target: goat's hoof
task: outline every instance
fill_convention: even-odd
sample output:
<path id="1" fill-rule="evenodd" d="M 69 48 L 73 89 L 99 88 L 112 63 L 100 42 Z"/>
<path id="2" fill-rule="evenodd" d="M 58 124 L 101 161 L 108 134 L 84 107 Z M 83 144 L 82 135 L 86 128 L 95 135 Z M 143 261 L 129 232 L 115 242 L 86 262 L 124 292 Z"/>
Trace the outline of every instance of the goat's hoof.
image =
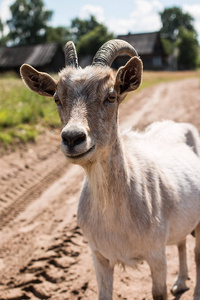
<path id="1" fill-rule="evenodd" d="M 174 284 L 173 288 L 172 286 L 171 293 L 174 295 L 181 294 L 187 291 L 188 290 L 190 289 L 185 285 L 185 283 L 183 284 Z"/>

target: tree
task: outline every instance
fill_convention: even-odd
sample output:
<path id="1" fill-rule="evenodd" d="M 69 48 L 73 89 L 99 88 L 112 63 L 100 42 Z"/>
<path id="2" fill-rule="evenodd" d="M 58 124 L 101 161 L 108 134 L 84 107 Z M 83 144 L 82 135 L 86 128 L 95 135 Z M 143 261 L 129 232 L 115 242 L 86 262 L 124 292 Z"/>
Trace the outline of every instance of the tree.
<path id="1" fill-rule="evenodd" d="M 198 44 L 195 33 L 184 28 L 180 28 L 178 44 L 179 53 L 178 56 L 178 64 L 180 69 L 194 69 L 197 67 L 198 63 Z"/>
<path id="2" fill-rule="evenodd" d="M 170 8 L 164 9 L 164 11 L 160 13 L 162 25 L 161 32 L 162 36 L 167 39 L 171 41 L 175 41 L 177 39 L 179 32 L 180 28 L 184 28 L 190 31 L 195 32 L 195 30 L 192 23 L 193 23 L 194 19 L 193 18 L 190 14 L 186 13 L 183 12 L 181 8 L 177 7 L 174 7 Z"/>
<path id="3" fill-rule="evenodd" d="M 114 37 L 113 34 L 108 32 L 107 28 L 103 25 L 98 25 L 100 26 L 95 27 L 95 29 L 89 32 L 81 37 L 77 44 L 77 50 L 79 55 L 87 55 L 85 54 L 95 55 L 95 54 L 97 51 L 102 45 L 103 44 Z"/>
<path id="4" fill-rule="evenodd" d="M 90 16 L 90 18 L 85 20 L 80 19 L 76 17 L 73 21 L 72 19 L 70 31 L 71 32 L 73 41 L 75 42 L 77 47 L 77 51 L 79 55 L 94 55 L 101 45 L 114 37 L 112 33 L 109 33 L 107 27 L 104 25 L 98 22 L 94 16 Z"/>
<path id="5" fill-rule="evenodd" d="M 47 24 L 51 18 L 53 13 L 45 9 L 44 4 L 42 0 L 16 0 L 10 7 L 11 15 L 12 15 L 11 19 L 7 21 L 10 30 L 9 37 L 13 44 L 31 44 L 44 43 L 46 39 L 46 33 L 48 25 Z"/>
<path id="6" fill-rule="evenodd" d="M 198 44 L 196 31 L 193 25 L 194 18 L 188 13 L 184 13 L 180 8 L 176 7 L 166 9 L 160 13 L 162 23 L 161 34 L 163 42 L 163 45 L 168 55 L 172 55 L 174 61 L 178 61 L 178 67 L 182 69 L 184 68 L 189 69 L 197 67 L 198 51 L 198 47 L 197 49 Z M 178 57 L 176 56 L 178 52 Z"/>
<path id="7" fill-rule="evenodd" d="M 53 28 L 55 27 L 48 27 L 46 31 L 46 41 L 49 42 L 56 42 L 62 45 L 65 45 L 66 42 L 70 40 L 71 40 L 71 36 L 70 32 L 68 28 L 59 26 L 60 27 Z"/>
<path id="8" fill-rule="evenodd" d="M 4 26 L 3 22 L 2 21 L 0 17 L 0 36 L 2 37 L 3 36 Z"/>
<path id="9" fill-rule="evenodd" d="M 1 19 L 0 17 L 0 46 L 5 46 L 8 39 L 7 35 L 4 35 L 4 24 Z"/>
<path id="10" fill-rule="evenodd" d="M 1 47 L 3 43 L 3 39 L 4 35 L 3 36 L 4 29 L 4 25 L 1 19 L 0 20 L 0 45 Z"/>
<path id="11" fill-rule="evenodd" d="M 71 28 L 70 30 L 73 37 L 74 42 L 77 43 L 83 35 L 87 34 L 91 31 L 95 29 L 97 26 L 101 25 L 96 19 L 94 16 L 89 16 L 91 17 L 87 20 L 83 20 L 78 18 L 73 19 L 71 23 Z"/>

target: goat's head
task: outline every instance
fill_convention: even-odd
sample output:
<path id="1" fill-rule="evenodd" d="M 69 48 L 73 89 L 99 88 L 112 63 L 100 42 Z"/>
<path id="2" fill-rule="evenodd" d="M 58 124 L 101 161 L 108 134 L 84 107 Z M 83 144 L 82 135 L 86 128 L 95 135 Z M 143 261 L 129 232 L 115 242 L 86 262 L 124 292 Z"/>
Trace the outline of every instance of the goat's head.
<path id="1" fill-rule="evenodd" d="M 72 162 L 84 165 L 88 161 L 92 162 L 97 159 L 97 154 L 100 155 L 106 151 L 108 145 L 112 145 L 117 133 L 117 117 L 119 104 L 125 97 L 127 93 L 138 88 L 141 82 L 142 70 L 142 63 L 133 47 L 125 41 L 119 40 L 111 40 L 103 45 L 95 55 L 92 65 L 82 69 L 78 67 L 78 61 L 75 48 L 72 42 L 67 43 L 65 49 L 65 54 L 66 66 L 59 74 L 60 79 L 57 83 L 51 76 L 45 73 L 39 72 L 27 64 L 22 65 L 21 70 L 21 75 L 24 81 L 30 89 L 39 94 L 47 96 L 54 97 L 63 126 L 61 134 L 62 140 L 62 149 L 64 153 Z M 128 62 L 115 73 L 110 67 L 114 59 L 121 54 L 127 54 L 132 57 Z"/>

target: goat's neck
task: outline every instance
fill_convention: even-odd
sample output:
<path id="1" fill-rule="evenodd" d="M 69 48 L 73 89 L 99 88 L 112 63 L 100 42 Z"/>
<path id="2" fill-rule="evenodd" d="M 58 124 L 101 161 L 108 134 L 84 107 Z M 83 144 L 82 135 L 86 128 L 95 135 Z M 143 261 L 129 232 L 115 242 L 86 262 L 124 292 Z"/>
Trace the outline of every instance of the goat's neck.
<path id="1" fill-rule="evenodd" d="M 89 183 L 90 193 L 93 203 L 100 204 L 103 209 L 108 205 L 116 204 L 116 202 L 123 198 L 124 194 L 127 190 L 127 184 L 129 184 L 129 172 L 127 160 L 125 154 L 123 143 L 120 134 L 118 133 L 116 138 L 111 146 L 100 156 L 98 160 L 86 168 L 86 171 Z"/>

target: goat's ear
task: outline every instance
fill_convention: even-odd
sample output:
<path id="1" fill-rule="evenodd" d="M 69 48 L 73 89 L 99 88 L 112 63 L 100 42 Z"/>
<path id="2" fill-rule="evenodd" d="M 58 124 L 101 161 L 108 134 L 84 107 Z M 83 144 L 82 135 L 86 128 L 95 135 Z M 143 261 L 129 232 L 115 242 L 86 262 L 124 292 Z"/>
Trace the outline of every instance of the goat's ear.
<path id="1" fill-rule="evenodd" d="M 140 85 L 142 79 L 142 75 L 143 65 L 141 60 L 137 57 L 133 57 L 127 62 L 125 66 L 119 68 L 118 72 L 117 72 L 115 84 L 115 88 L 119 95 L 120 100 L 122 101 L 125 97 L 127 93 L 137 89 Z"/>
<path id="2" fill-rule="evenodd" d="M 39 94 L 40 95 L 51 97 L 53 97 L 54 94 L 56 90 L 57 83 L 51 76 L 46 73 L 40 72 L 35 69 L 31 66 L 27 64 L 23 64 L 20 69 L 20 73 L 23 80 L 28 87 L 33 91 Z"/>

